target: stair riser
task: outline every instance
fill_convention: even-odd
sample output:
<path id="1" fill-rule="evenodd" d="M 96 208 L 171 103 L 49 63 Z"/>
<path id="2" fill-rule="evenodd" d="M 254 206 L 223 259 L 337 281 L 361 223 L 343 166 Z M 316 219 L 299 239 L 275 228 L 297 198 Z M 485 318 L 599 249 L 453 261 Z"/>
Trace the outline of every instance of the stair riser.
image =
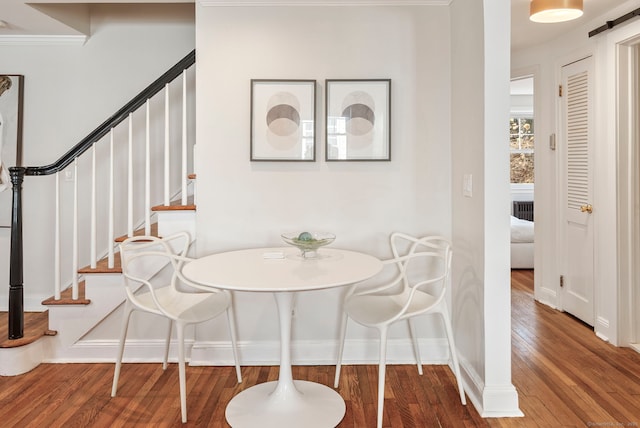
<path id="1" fill-rule="evenodd" d="M 159 236 L 169 236 L 175 233 L 185 231 L 189 233 L 192 241 L 195 240 L 196 232 L 196 215 L 195 211 L 159 211 L 156 212 L 158 223 L 158 232 Z"/>
<path id="2" fill-rule="evenodd" d="M 85 276 L 86 285 L 85 290 L 86 298 L 92 301 L 87 305 L 55 305 L 49 307 L 49 328 L 58 332 L 57 342 L 69 346 L 73 344 L 123 303 L 126 297 L 122 284 L 122 277 L 118 274 L 98 274 Z"/>
<path id="3" fill-rule="evenodd" d="M 27 372 L 38 366 L 45 358 L 45 343 L 50 337 L 44 337 L 27 345 L 13 348 L 3 348 L 0 353 L 0 376 L 16 376 Z"/>
<path id="4" fill-rule="evenodd" d="M 85 297 L 92 302 L 88 305 L 58 305 L 50 307 L 49 318 L 49 328 L 58 332 L 48 358 L 66 358 L 69 352 L 73 353 L 71 349 L 83 336 L 103 322 L 107 322 L 115 327 L 115 331 L 119 331 L 120 319 L 114 320 L 110 316 L 126 299 L 122 274 L 100 274 L 85 274 Z M 145 276 L 149 276 L 161 269 L 166 263 L 164 260 L 145 266 Z"/>

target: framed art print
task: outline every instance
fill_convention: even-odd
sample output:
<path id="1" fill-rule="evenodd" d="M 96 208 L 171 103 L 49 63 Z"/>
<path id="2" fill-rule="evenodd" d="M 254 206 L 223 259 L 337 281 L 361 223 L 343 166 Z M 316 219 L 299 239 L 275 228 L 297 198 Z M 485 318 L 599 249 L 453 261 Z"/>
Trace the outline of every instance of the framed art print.
<path id="1" fill-rule="evenodd" d="M 325 155 L 327 161 L 391 161 L 390 142 L 390 111 L 391 79 L 376 79 L 374 80 L 326 80 L 326 138 Z"/>
<path id="2" fill-rule="evenodd" d="M 316 80 L 267 80 L 251 79 L 250 150 L 250 161 L 315 161 L 315 122 Z"/>

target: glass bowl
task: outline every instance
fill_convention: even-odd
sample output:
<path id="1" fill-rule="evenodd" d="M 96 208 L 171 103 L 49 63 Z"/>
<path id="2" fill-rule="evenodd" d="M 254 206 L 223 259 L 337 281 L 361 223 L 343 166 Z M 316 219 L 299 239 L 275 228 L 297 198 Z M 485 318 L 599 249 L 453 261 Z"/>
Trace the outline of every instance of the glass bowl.
<path id="1" fill-rule="evenodd" d="M 297 247 L 301 252 L 300 256 L 303 258 L 312 258 L 317 257 L 317 252 L 318 248 L 329 244 L 334 241 L 336 236 L 334 234 L 323 232 L 308 232 L 293 232 L 281 234 L 282 239 L 288 244 Z"/>

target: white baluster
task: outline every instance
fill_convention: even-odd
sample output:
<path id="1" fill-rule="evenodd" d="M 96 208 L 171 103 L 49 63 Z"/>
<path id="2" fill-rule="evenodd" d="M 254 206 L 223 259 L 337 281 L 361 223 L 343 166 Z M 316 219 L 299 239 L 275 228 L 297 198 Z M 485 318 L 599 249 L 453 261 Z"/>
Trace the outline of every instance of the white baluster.
<path id="1" fill-rule="evenodd" d="M 73 244 L 72 257 L 72 276 L 73 280 L 72 285 L 72 299 L 76 301 L 79 297 L 78 270 L 78 163 L 77 158 L 74 161 L 74 186 L 73 209 L 73 239 L 72 246 Z"/>
<path id="2" fill-rule="evenodd" d="M 129 237 L 133 236 L 133 113 L 129 113 L 129 128 L 128 151 L 128 176 L 127 197 L 128 205 L 127 220 L 127 234 Z"/>
<path id="3" fill-rule="evenodd" d="M 182 168 L 181 172 L 182 194 L 182 205 L 187 205 L 187 174 L 188 176 L 187 167 L 187 97 L 187 70 L 183 70 L 182 107 Z"/>
<path id="4" fill-rule="evenodd" d="M 60 183 L 60 171 L 55 176 L 55 204 L 54 249 L 54 296 L 55 300 L 60 300 L 61 296 L 61 269 L 60 252 L 61 254 L 60 245 Z"/>
<path id="5" fill-rule="evenodd" d="M 147 98 L 146 105 L 146 130 L 145 153 L 145 228 L 145 235 L 151 235 L 151 206 L 150 183 L 150 134 L 150 100 Z"/>
<path id="6" fill-rule="evenodd" d="M 91 258 L 90 265 L 92 269 L 95 269 L 97 264 L 97 230 L 96 223 L 97 219 L 96 198 L 96 144 L 94 143 L 92 147 L 92 176 L 91 199 L 91 246 Z"/>
<path id="7" fill-rule="evenodd" d="M 197 174 L 195 170 L 196 161 L 197 157 L 197 144 L 194 144 L 192 147 L 193 164 L 194 170 L 194 174 L 196 174 L 196 178 L 197 178 Z M 193 202 L 197 207 L 197 181 L 193 181 Z"/>
<path id="8" fill-rule="evenodd" d="M 109 151 L 110 155 L 109 166 L 109 192 L 108 225 L 108 268 L 114 268 L 114 249 L 113 242 L 115 238 L 114 233 L 114 129 L 111 127 L 110 134 L 110 146 Z"/>
<path id="9" fill-rule="evenodd" d="M 164 158 L 164 205 L 166 206 L 170 205 L 170 134 L 169 136 L 170 129 L 169 123 L 170 121 L 169 109 L 170 103 L 169 86 L 168 82 L 165 86 L 165 135 Z"/>

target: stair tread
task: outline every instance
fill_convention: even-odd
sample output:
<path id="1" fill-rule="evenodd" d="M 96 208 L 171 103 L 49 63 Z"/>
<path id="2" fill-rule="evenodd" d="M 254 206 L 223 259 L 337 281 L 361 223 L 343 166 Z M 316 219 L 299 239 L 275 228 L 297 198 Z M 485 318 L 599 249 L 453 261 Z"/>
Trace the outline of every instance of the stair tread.
<path id="1" fill-rule="evenodd" d="M 158 226 L 157 221 L 156 223 L 152 223 L 150 226 L 150 235 L 158 237 Z M 146 229 L 142 228 L 141 229 L 135 230 L 133 234 L 133 236 L 141 236 L 145 235 L 145 230 Z M 129 236 L 125 234 L 115 239 L 116 242 L 122 242 L 128 238 Z"/>
<path id="2" fill-rule="evenodd" d="M 151 208 L 152 211 L 177 211 L 181 210 L 186 211 L 191 211 L 196 210 L 196 205 L 195 205 L 193 196 L 192 195 L 187 198 L 187 204 L 183 206 L 181 200 L 170 201 L 170 205 L 157 205 Z"/>
<path id="3" fill-rule="evenodd" d="M 114 255 L 114 266 L 109 269 L 107 256 L 96 262 L 96 266 L 94 269 L 89 265 L 79 269 L 77 273 L 84 274 L 115 273 L 122 273 L 120 256 L 117 251 Z M 154 223 L 150 225 L 150 235 L 158 237 L 158 223 Z M 133 231 L 133 236 L 144 236 L 145 232 L 144 228 Z M 128 238 L 128 235 L 123 235 L 115 239 L 116 242 L 122 242 Z"/>
<path id="4" fill-rule="evenodd" d="M 44 336 L 52 336 L 58 333 L 48 329 L 48 311 L 42 312 L 24 312 L 24 319 L 23 338 L 11 340 L 8 339 L 8 312 L 0 312 L 0 348 L 12 348 L 27 345 L 34 342 Z"/>
<path id="5" fill-rule="evenodd" d="M 109 268 L 108 263 L 108 258 L 104 258 L 96 262 L 96 266 L 97 267 L 93 268 L 89 265 L 82 268 L 78 270 L 78 273 L 83 274 L 89 274 L 112 273 L 122 273 L 120 256 L 118 251 L 117 253 L 114 253 L 114 264 L 113 268 Z"/>
<path id="6" fill-rule="evenodd" d="M 56 300 L 54 296 L 51 297 L 42 301 L 42 305 L 48 306 L 57 305 L 87 305 L 91 303 L 90 300 L 85 298 L 85 281 L 83 281 L 78 284 L 78 299 L 72 299 L 72 288 L 70 287 L 66 289 L 61 292 L 61 299 Z"/>

